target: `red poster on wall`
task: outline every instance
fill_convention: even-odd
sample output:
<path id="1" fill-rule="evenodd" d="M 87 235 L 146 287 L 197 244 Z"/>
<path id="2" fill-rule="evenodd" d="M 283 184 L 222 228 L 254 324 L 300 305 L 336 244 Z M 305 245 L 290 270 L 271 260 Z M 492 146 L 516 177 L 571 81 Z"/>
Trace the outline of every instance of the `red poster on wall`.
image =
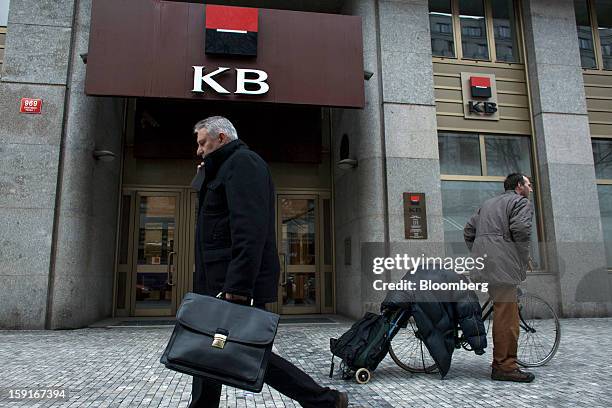
<path id="1" fill-rule="evenodd" d="M 42 103 L 42 99 L 24 98 L 22 98 L 21 101 L 20 108 L 20 112 L 23 113 L 30 113 L 39 114 L 41 113 Z"/>

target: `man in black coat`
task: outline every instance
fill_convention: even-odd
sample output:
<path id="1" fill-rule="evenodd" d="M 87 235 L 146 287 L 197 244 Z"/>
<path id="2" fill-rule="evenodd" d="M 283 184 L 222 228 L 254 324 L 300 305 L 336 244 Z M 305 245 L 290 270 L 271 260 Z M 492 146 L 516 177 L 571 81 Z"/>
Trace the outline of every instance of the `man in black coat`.
<path id="1" fill-rule="evenodd" d="M 265 303 L 276 301 L 280 267 L 277 254 L 275 232 L 275 193 L 270 171 L 261 157 L 251 150 L 240 140 L 232 123 L 224 117 L 216 116 L 199 121 L 194 128 L 198 144 L 197 155 L 205 159 L 198 169 L 198 173 L 199 203 L 196 231 L 196 270 L 194 282 L 194 292 L 214 296 L 222 292 L 226 300 L 238 303 L 247 303 L 252 299 L 255 307 L 264 308 Z M 348 407 L 347 394 L 318 385 L 311 377 L 283 358 L 273 353 L 270 358 L 264 382 L 296 401 L 306 408 Z M 194 376 L 190 408 L 218 407 L 222 384 Z"/>

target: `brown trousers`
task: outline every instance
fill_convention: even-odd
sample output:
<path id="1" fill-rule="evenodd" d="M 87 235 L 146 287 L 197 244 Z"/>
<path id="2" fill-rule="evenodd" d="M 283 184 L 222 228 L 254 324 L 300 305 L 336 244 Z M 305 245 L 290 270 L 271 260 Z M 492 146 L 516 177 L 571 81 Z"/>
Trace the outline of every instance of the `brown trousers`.
<path id="1" fill-rule="evenodd" d="M 519 317 L 517 299 L 517 286 L 490 286 L 489 291 L 494 303 L 493 320 L 493 357 L 492 368 L 504 371 L 511 371 L 519 367 L 516 361 L 517 355 L 519 332 Z"/>

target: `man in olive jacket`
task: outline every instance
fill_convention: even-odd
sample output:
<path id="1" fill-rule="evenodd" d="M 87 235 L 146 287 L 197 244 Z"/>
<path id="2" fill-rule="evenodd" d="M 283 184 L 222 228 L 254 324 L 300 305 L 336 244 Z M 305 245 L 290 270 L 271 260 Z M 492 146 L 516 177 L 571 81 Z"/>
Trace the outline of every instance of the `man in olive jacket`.
<path id="1" fill-rule="evenodd" d="M 493 358 L 491 378 L 495 380 L 523 382 L 531 382 L 536 377 L 531 373 L 521 371 L 516 363 L 519 331 L 519 319 L 517 299 L 517 286 L 526 279 L 526 271 L 529 260 L 529 245 L 532 227 L 533 207 L 528 198 L 532 190 L 530 180 L 522 174 L 514 173 L 508 176 L 504 183 L 505 192 L 486 201 L 469 220 L 464 229 L 464 239 L 474 258 L 483 256 L 485 267 L 481 270 L 472 270 L 472 277 L 474 281 L 488 282 L 490 294 L 494 302 L 493 327 Z"/>
<path id="2" fill-rule="evenodd" d="M 197 154 L 204 160 L 192 185 L 199 190 L 199 203 L 196 230 L 196 271 L 194 279 L 194 292 L 214 296 L 222 292 L 226 300 L 238 303 L 248 303 L 252 300 L 255 307 L 264 308 L 266 303 L 276 301 L 280 267 L 276 248 L 275 227 L 275 192 L 270 172 L 264 160 L 239 140 L 236 130 L 230 121 L 220 115 L 199 121 L 195 126 L 198 147 Z M 283 358 L 273 353 L 270 357 L 264 381 L 280 392 L 297 401 L 305 408 L 348 407 L 347 394 L 318 385 L 311 377 Z M 190 408 L 218 407 L 222 384 L 194 376 Z"/>

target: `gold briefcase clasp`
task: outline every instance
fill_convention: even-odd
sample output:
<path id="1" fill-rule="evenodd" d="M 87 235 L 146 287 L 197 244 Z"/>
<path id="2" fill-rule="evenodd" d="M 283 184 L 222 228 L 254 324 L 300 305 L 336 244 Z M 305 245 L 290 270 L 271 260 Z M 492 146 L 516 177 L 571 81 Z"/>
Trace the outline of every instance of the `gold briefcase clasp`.
<path id="1" fill-rule="evenodd" d="M 212 347 L 217 347 L 215 348 L 223 349 L 225 345 L 228 336 L 221 334 L 218 333 L 214 335 L 214 338 L 212 343 Z"/>

